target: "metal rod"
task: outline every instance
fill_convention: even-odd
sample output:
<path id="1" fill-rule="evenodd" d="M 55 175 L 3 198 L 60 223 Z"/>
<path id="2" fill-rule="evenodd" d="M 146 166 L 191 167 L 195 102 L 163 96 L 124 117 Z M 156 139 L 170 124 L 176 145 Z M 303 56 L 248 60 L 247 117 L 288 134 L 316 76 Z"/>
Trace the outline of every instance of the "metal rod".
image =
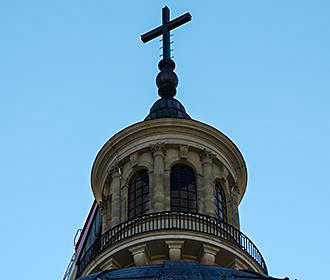
<path id="1" fill-rule="evenodd" d="M 170 31 L 168 27 L 168 24 L 170 20 L 170 12 L 168 7 L 166 5 L 162 10 L 162 18 L 163 36 L 163 59 L 170 59 L 170 51 L 171 53 L 170 44 Z"/>

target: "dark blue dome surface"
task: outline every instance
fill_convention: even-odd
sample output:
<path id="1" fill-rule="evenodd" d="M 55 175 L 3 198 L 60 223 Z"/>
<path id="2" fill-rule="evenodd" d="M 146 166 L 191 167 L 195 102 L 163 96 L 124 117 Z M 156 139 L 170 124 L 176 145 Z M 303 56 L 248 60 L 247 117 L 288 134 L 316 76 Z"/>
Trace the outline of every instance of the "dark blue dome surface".
<path id="1" fill-rule="evenodd" d="M 176 262 L 168 261 L 163 264 L 155 265 L 150 265 L 135 267 L 100 272 L 87 276 L 79 278 L 79 280 L 136 280 L 158 280 L 156 279 L 165 280 L 240 280 L 263 279 L 276 279 L 264 274 L 239 270 L 223 268 L 218 266 L 201 265 L 190 262 Z"/>
<path id="2" fill-rule="evenodd" d="M 149 115 L 145 118 L 145 120 L 149 120 L 163 118 L 174 118 L 187 119 L 191 119 L 191 118 L 186 112 L 184 107 L 177 99 L 167 97 L 169 98 L 162 98 L 156 101 L 150 110 L 150 111 Z"/>

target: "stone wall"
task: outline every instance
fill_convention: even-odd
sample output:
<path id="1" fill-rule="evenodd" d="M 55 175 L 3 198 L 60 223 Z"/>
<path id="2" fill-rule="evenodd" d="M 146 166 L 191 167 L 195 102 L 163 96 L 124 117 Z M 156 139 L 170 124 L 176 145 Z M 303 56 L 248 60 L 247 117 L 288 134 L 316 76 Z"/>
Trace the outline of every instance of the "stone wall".
<path id="1" fill-rule="evenodd" d="M 238 207 L 246 188 L 246 169 L 244 160 L 238 149 L 231 140 L 219 131 L 205 124 L 192 120 L 170 119 L 162 119 L 142 122 L 129 127 L 118 133 L 109 140 L 100 151 L 95 160 L 92 171 L 92 188 L 97 202 L 101 205 L 104 225 L 103 232 L 120 223 L 127 220 L 128 216 L 128 186 L 130 178 L 141 169 L 148 169 L 150 189 L 150 212 L 170 211 L 170 172 L 172 166 L 179 163 L 187 165 L 193 169 L 196 175 L 197 191 L 197 202 L 198 212 L 211 216 L 215 216 L 216 210 L 214 193 L 215 181 L 219 182 L 223 188 L 226 198 L 227 222 L 239 228 L 239 220 Z"/>

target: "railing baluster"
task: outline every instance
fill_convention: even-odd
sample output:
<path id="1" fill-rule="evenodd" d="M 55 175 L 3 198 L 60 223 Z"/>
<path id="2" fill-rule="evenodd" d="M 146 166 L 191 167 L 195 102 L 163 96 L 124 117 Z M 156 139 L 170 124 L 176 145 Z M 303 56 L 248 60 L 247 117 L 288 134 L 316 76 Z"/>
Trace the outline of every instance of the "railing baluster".
<path id="1" fill-rule="evenodd" d="M 235 245 L 244 251 L 259 264 L 263 271 L 267 274 L 267 266 L 260 252 L 250 239 L 236 228 L 224 222 L 208 216 L 196 213 L 162 212 L 158 213 L 153 213 L 134 218 L 118 225 L 106 232 L 100 237 L 96 239 L 92 245 L 80 259 L 78 270 L 78 276 L 88 265 L 88 264 L 104 250 L 118 242 L 140 233 L 163 230 L 188 230 L 203 233 L 214 236 L 227 241 Z"/>

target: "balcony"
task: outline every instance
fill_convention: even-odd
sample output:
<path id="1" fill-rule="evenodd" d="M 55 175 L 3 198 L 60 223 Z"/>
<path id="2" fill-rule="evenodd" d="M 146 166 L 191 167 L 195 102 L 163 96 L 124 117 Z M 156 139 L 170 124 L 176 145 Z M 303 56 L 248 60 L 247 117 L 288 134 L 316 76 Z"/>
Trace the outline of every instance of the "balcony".
<path id="1" fill-rule="evenodd" d="M 184 232 L 193 234 L 195 233 L 202 234 L 206 237 L 214 238 L 228 243 L 252 260 L 265 274 L 268 274 L 267 267 L 263 257 L 258 249 L 248 237 L 233 226 L 211 217 L 195 213 L 162 212 L 145 215 L 129 220 L 118 225 L 102 235 L 101 238 L 97 239 L 91 247 L 86 252 L 79 261 L 78 275 L 96 258 L 102 253 L 114 245 L 130 238 L 149 233 L 174 232 Z"/>

